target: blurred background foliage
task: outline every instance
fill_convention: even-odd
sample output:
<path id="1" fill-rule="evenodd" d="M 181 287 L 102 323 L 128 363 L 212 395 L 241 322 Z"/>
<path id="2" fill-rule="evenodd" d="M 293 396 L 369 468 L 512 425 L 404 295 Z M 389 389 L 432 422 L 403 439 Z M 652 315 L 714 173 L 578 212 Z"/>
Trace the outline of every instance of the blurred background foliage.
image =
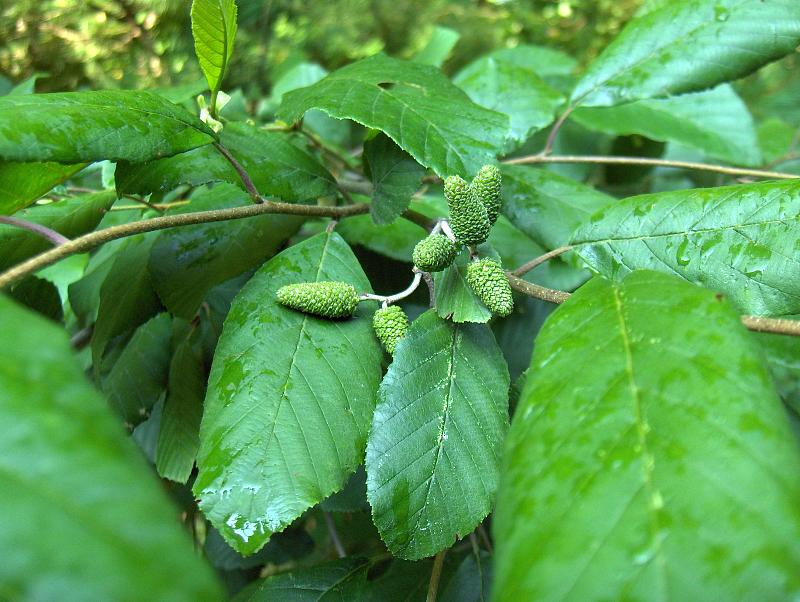
<path id="1" fill-rule="evenodd" d="M 563 50 L 585 62 L 598 53 L 638 9 L 643 0 L 335 0 L 316 2 L 305 0 L 239 0 L 239 29 L 234 60 L 226 86 L 229 90 L 240 87 L 251 97 L 267 93 L 276 76 L 301 60 L 310 60 L 330 69 L 381 51 L 400 57 L 410 56 L 426 45 L 436 24 L 455 30 L 462 36 L 444 70 L 451 73 L 485 51 L 529 42 Z M 19 82 L 39 74 L 36 88 L 38 92 L 118 87 L 135 88 L 176 85 L 201 79 L 193 54 L 189 17 L 190 0 L 6 0 L 0 9 L 0 73 L 10 82 Z"/>

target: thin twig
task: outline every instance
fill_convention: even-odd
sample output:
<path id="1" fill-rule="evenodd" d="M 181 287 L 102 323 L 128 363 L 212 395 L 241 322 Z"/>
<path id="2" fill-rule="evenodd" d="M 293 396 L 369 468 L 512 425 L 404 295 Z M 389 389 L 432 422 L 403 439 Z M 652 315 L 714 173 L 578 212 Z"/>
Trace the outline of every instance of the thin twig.
<path id="1" fill-rule="evenodd" d="M 800 175 L 754 169 L 740 168 L 718 165 L 695 162 L 660 159 L 655 158 L 581 155 L 544 155 L 538 154 L 508 159 L 502 162 L 508 164 L 574 163 L 620 164 L 629 165 L 645 165 L 688 169 L 721 173 L 733 176 L 748 176 L 772 179 L 798 179 Z"/>
<path id="2" fill-rule="evenodd" d="M 388 296 L 366 293 L 360 295 L 360 300 L 371 300 L 380 301 L 385 306 L 400 300 L 409 296 L 418 288 L 422 278 L 422 272 L 418 271 L 415 271 L 413 280 L 409 286 L 404 290 L 393 295 Z"/>
<path id="3" fill-rule="evenodd" d="M 574 248 L 572 245 L 566 245 L 557 248 L 531 260 L 514 270 L 512 274 L 516 276 L 521 277 L 541 264 Z"/>
<path id="4" fill-rule="evenodd" d="M 0 224 L 5 224 L 22 229 L 27 230 L 46 239 L 55 246 L 59 246 L 71 241 L 56 231 L 39 224 L 25 220 L 9 216 L 0 216 Z"/>
<path id="5" fill-rule="evenodd" d="M 483 524 L 478 524 L 477 530 L 489 554 L 493 556 L 493 547 L 491 541 L 487 532 Z"/>
<path id="6" fill-rule="evenodd" d="M 741 323 L 751 331 L 791 336 L 800 336 L 800 321 L 778 318 L 772 318 L 748 315 L 741 315 Z M 507 276 L 512 289 L 531 297 L 557 304 L 562 303 L 570 297 L 570 293 L 563 291 L 551 289 L 527 282 L 517 277 L 512 272 L 506 272 Z"/>
<path id="7" fill-rule="evenodd" d="M 330 512 L 327 511 L 323 511 L 324 518 L 331 541 L 339 558 L 345 558 L 347 554 L 342 543 Z"/>
<path id="8" fill-rule="evenodd" d="M 219 141 L 212 144 L 232 166 L 237 173 L 253 202 L 259 204 L 264 202 L 264 200 L 259 193 L 249 175 L 243 167 L 230 152 Z"/>
<path id="9" fill-rule="evenodd" d="M 283 203 L 269 201 L 261 204 L 225 209 L 161 216 L 102 229 L 71 240 L 21 263 L 0 274 L 0 290 L 26 276 L 50 265 L 70 255 L 86 252 L 109 241 L 147 232 L 181 226 L 239 219 L 267 214 L 285 214 L 312 217 L 329 217 L 339 219 L 368 212 L 369 204 L 359 204 L 340 207 L 329 207 Z"/>
<path id="10" fill-rule="evenodd" d="M 435 557 L 426 598 L 426 602 L 435 602 L 437 595 L 437 593 L 445 556 L 447 552 L 447 548 L 438 553 Z"/>
<path id="11" fill-rule="evenodd" d="M 183 206 L 188 204 L 191 202 L 187 200 L 185 201 L 177 201 L 169 203 L 159 204 L 150 204 L 152 208 L 162 212 L 174 207 Z M 108 210 L 113 211 L 140 210 L 146 209 L 147 207 L 140 205 L 123 205 L 117 206 L 115 205 Z"/>
<path id="12" fill-rule="evenodd" d="M 542 155 L 548 155 L 551 151 L 557 135 L 559 131 L 575 107 L 571 105 L 565 109 L 551 129 L 544 147 L 542 151 L 541 150 Z"/>

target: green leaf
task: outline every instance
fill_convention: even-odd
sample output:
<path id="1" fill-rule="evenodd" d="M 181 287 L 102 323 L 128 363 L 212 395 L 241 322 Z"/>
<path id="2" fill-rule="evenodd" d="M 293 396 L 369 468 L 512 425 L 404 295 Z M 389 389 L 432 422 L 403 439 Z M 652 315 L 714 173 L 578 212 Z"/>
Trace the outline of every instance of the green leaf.
<path id="1" fill-rule="evenodd" d="M 212 114 L 215 115 L 216 97 L 224 77 L 233 52 L 235 38 L 237 30 L 237 6 L 235 0 L 193 0 L 191 8 L 191 23 L 196 55 L 202 71 L 212 92 Z"/>
<path id="2" fill-rule="evenodd" d="M 188 111 L 151 92 L 126 90 L 110 90 L 99 92 L 77 92 L 1 97 L 0 102 L 0 159 L 25 162 L 52 161 L 71 164 L 103 160 L 145 161 L 182 152 L 214 142 L 214 133 Z"/>
<path id="3" fill-rule="evenodd" d="M 49 191 L 55 186 L 65 181 L 82 169 L 86 164 L 66 165 L 51 162 L 45 163 L 24 163 L 4 161 L 0 161 L 0 215 L 7 215 L 23 209 Z"/>
<path id="4" fill-rule="evenodd" d="M 272 196 L 288 201 L 303 201 L 333 194 L 337 188 L 333 176 L 309 154 L 292 145 L 285 135 L 261 130 L 245 123 L 227 123 L 220 137 L 221 142 L 234 156 L 251 176 L 254 184 L 262 195 Z M 213 146 L 205 146 L 179 155 L 146 163 L 118 163 L 116 177 L 117 188 L 121 192 L 145 194 L 170 191 L 182 184 L 197 186 L 211 182 L 222 181 L 234 184 L 244 189 L 241 179 L 228 161 Z"/>
<path id="5" fill-rule="evenodd" d="M 456 538 L 468 536 L 491 510 L 499 473 L 499 455 L 508 424 L 507 408 L 509 381 L 507 368 L 489 327 L 475 324 L 458 325 L 440 318 L 430 309 L 413 322 L 406 338 L 399 343 L 392 363 L 379 389 L 377 406 L 367 448 L 367 489 L 374 522 L 392 554 L 405 559 L 417 559 L 431 556 L 452 545 Z"/>
<path id="6" fill-rule="evenodd" d="M 702 152 L 707 156 L 738 165 L 758 166 L 763 164 L 753 120 L 746 106 L 730 85 L 724 84 L 711 90 L 661 99 L 652 99 L 611 107 L 579 109 L 572 114 L 573 119 L 588 128 L 610 134 L 621 135 L 639 134 L 654 140 L 679 143 Z"/>
<path id="7" fill-rule="evenodd" d="M 474 104 L 437 69 L 426 65 L 405 62 L 379 54 L 341 68 L 314 85 L 287 93 L 277 114 L 278 118 L 288 122 L 298 121 L 308 109 L 318 108 L 339 119 L 351 119 L 368 127 L 383 131 L 423 166 L 431 168 L 440 176 L 455 174 L 471 176 L 484 164 L 493 162 L 508 130 L 507 117 Z"/>
<path id="8" fill-rule="evenodd" d="M 800 43 L 800 13 L 795 0 L 769 0 L 758 2 L 747 0 L 677 0 L 632 20 L 612 43 L 594 60 L 573 91 L 570 104 L 586 106 L 610 106 L 638 100 L 706 89 L 747 75 L 763 65 L 792 52 Z"/>
<path id="9" fill-rule="evenodd" d="M 785 403 L 800 415 L 800 338 L 792 336 L 758 333 L 753 335 L 757 340 L 764 354 L 765 359 L 773 378 L 776 389 Z"/>
<path id="10" fill-rule="evenodd" d="M 501 61 L 513 64 L 524 69 L 532 70 L 549 85 L 562 92 L 567 93 L 571 91 L 574 80 L 574 73 L 577 69 L 578 63 L 575 59 L 563 52 L 547 47 L 522 44 L 511 48 L 505 48 L 492 52 L 489 56 Z"/>
<path id="11" fill-rule="evenodd" d="M 466 273 L 469 262 L 469 253 L 465 251 L 459 254 L 454 262 L 444 270 L 433 274 L 436 305 L 435 310 L 439 316 L 457 323 L 471 322 L 476 323 L 486 323 L 493 317 L 491 311 L 479 300 L 466 280 Z"/>
<path id="12" fill-rule="evenodd" d="M 119 356 L 102 384 L 102 389 L 108 399 L 110 405 L 127 425 L 132 427 L 145 419 L 148 413 L 160 397 L 166 387 L 170 362 L 172 321 L 168 314 L 161 313 L 138 328 Z"/>
<path id="13" fill-rule="evenodd" d="M 56 322 L 60 322 L 63 318 L 63 308 L 58 289 L 49 281 L 32 275 L 26 277 L 11 288 L 8 295 L 21 304 Z"/>
<path id="14" fill-rule="evenodd" d="M 91 342 L 93 361 L 97 372 L 103 354 L 109 341 L 113 338 L 137 327 L 147 321 L 161 309 L 161 303 L 154 289 L 148 267 L 150 252 L 156 239 L 157 233 L 151 233 L 144 235 L 130 238 L 116 255 L 100 289 L 98 311 Z"/>
<path id="15" fill-rule="evenodd" d="M 153 285 L 165 307 L 175 315 L 189 319 L 193 318 L 209 290 L 214 286 L 260 265 L 278 249 L 280 245 L 298 229 L 303 219 L 296 216 L 264 215 L 246 219 L 209 223 L 162 231 L 158 236 L 150 253 L 149 268 Z M 247 206 L 252 203 L 246 193 L 231 185 L 223 184 L 194 194 L 189 205 L 178 208 L 174 213 L 181 213 Z"/>
<path id="16" fill-rule="evenodd" d="M 457 31 L 446 27 L 439 26 L 435 26 L 426 44 L 413 58 L 414 62 L 439 67 L 447 61 L 461 36 Z"/>
<path id="17" fill-rule="evenodd" d="M 302 527 L 296 528 L 291 528 L 272 537 L 270 541 L 257 553 L 246 558 L 240 555 L 228 545 L 216 529 L 209 527 L 203 550 L 205 555 L 214 567 L 228 571 L 240 569 L 250 569 L 270 563 L 279 565 L 306 556 L 314 550 L 314 541 Z"/>
<path id="18" fill-rule="evenodd" d="M 222 595 L 209 568 L 192 552 L 190 541 L 177 522 L 177 511 L 163 494 L 133 445 L 125 437 L 101 398 L 83 376 L 63 330 L 0 296 L 0 473 L 5 493 L 0 500 L 0 598 L 15 600 L 51 599 L 90 600 L 134 600 L 143 592 L 158 600 L 220 600 Z"/>
<path id="19" fill-rule="evenodd" d="M 237 597 L 235 602 L 271 602 L 277 600 L 289 602 L 342 602 L 362 600 L 365 594 L 369 561 L 361 558 L 345 558 L 339 560 L 298 569 L 270 577 L 262 581 L 255 589 Z"/>
<path id="20" fill-rule="evenodd" d="M 384 256 L 411 264 L 414 246 L 427 234 L 426 230 L 416 224 L 404 219 L 399 219 L 389 224 L 377 225 L 369 215 L 351 216 L 337 224 L 336 229 L 350 245 L 360 245 Z M 418 204 L 414 203 L 412 209 L 418 210 Z"/>
<path id="21" fill-rule="evenodd" d="M 371 326 L 372 308 L 362 305 L 353 319 L 336 321 L 320 319 L 282 307 L 276 302 L 276 290 L 285 284 L 304 281 L 345 281 L 364 293 L 372 289 L 350 249 L 338 234 L 321 233 L 282 252 L 263 266 L 237 296 L 228 315 L 213 362 L 205 404 L 198 461 L 199 474 L 193 487 L 205 515 L 238 552 L 247 555 L 261 548 L 273 532 L 280 531 L 308 509 L 342 487 L 361 461 L 374 405 L 374 395 L 380 379 L 382 355 Z"/>
<path id="22" fill-rule="evenodd" d="M 593 213 L 602 208 L 616 202 L 613 198 L 582 184 L 549 171 L 525 166 L 503 165 L 502 169 L 503 181 L 503 212 L 517 228 L 548 249 L 554 249 L 568 243 L 570 237 L 576 228 L 588 220 Z"/>
<path id="23" fill-rule="evenodd" d="M 199 431 L 203 408 L 203 399 L 205 394 L 206 376 L 202 358 L 189 341 L 184 341 L 178 345 L 169 367 L 169 389 L 164 405 L 158 437 L 156 457 L 156 468 L 161 477 L 182 483 L 186 483 L 190 477 L 199 445 Z"/>
<path id="24" fill-rule="evenodd" d="M 505 448 L 503 475 L 493 524 L 496 540 L 494 600 L 789 600 L 800 594 L 800 514 L 800 452 L 786 416 L 750 336 L 731 307 L 709 292 L 668 275 L 637 271 L 618 284 L 595 278 L 552 314 L 538 338 L 530 371 Z"/>
<path id="25" fill-rule="evenodd" d="M 384 224 L 392 222 L 408 208 L 412 196 L 419 187 L 425 169 L 385 135 L 379 134 L 364 143 L 363 159 L 366 173 L 373 185 L 372 199 L 370 207 L 371 216 L 376 224 Z"/>
<path id="26" fill-rule="evenodd" d="M 478 59 L 465 67 L 455 75 L 453 82 L 464 90 L 475 103 L 486 108 L 508 115 L 510 123 L 509 143 L 513 146 L 518 146 L 526 140 L 534 133 L 550 124 L 556 112 L 563 105 L 565 98 L 547 84 L 538 76 L 533 65 L 524 66 L 514 61 L 503 60 L 502 56 L 490 55 Z"/>
<path id="27" fill-rule="evenodd" d="M 800 213 L 800 182 L 784 181 L 703 189 L 683 190 L 632 197 L 611 205 L 595 214 L 572 238 L 578 254 L 592 268 L 608 278 L 618 278 L 635 269 L 652 269 L 675 274 L 687 280 L 726 294 L 740 312 L 761 315 L 779 315 L 800 313 L 800 265 L 796 251 L 800 246 L 800 232 L 797 226 Z"/>
<path id="28" fill-rule="evenodd" d="M 116 195 L 111 190 L 77 197 L 42 205 L 37 205 L 16 213 L 14 217 L 44 226 L 59 233 L 68 238 L 72 238 L 93 230 L 116 199 Z M 0 270 L 4 270 L 52 247 L 52 243 L 38 234 L 11 225 L 0 225 Z"/>
<path id="29" fill-rule="evenodd" d="M 491 568 L 491 556 L 486 552 L 482 550 L 477 554 L 471 554 L 465 557 L 438 599 L 442 602 L 488 602 L 490 597 L 492 573 Z"/>

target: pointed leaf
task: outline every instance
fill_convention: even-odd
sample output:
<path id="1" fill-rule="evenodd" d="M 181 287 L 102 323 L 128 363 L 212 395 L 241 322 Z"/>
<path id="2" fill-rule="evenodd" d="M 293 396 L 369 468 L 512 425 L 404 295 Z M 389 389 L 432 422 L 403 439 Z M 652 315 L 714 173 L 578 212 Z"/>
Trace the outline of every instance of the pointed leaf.
<path id="1" fill-rule="evenodd" d="M 706 89 L 747 75 L 763 65 L 792 52 L 800 43 L 800 15 L 795 0 L 765 0 L 757 3 L 747 0 L 676 0 L 632 20 L 619 35 L 592 63 L 573 91 L 570 102 L 574 105 L 591 106 L 611 106 L 632 101 Z"/>
<path id="2" fill-rule="evenodd" d="M 161 313 L 138 328 L 115 362 L 108 375 L 102 383 L 102 389 L 108 399 L 110 405 L 127 425 L 131 427 L 144 420 L 165 389 L 170 362 L 172 321 L 168 314 Z"/>
<path id="3" fill-rule="evenodd" d="M 112 417 L 104 402 L 85 379 L 63 331 L 0 295 L 0 474 L 5 492 L 0 497 L 0 583 L 3 598 L 25 600 L 65 599 L 100 600 L 136 600 L 143 592 L 157 600 L 220 600 L 223 596 L 207 566 L 197 558 L 177 519 L 178 510 L 166 499 L 138 452 Z"/>
<path id="4" fill-rule="evenodd" d="M 447 27 L 435 26 L 429 39 L 425 46 L 414 56 L 414 61 L 420 63 L 440 67 L 446 62 L 460 38 L 460 34 L 456 31 Z"/>
<path id="5" fill-rule="evenodd" d="M 135 328 L 147 321 L 161 309 L 161 303 L 154 289 L 148 267 L 150 252 L 158 234 L 154 232 L 128 239 L 123 247 L 114 257 L 113 262 L 100 288 L 98 312 L 91 343 L 95 369 L 99 371 L 99 363 L 108 343 L 112 338 Z"/>
<path id="6" fill-rule="evenodd" d="M 154 244 L 149 259 L 149 269 L 154 287 L 163 303 L 173 314 L 191 320 L 195 315 L 207 293 L 214 286 L 260 265 L 278 249 L 302 224 L 302 218 L 296 216 L 274 215 L 263 215 L 246 219 L 202 224 L 161 231 Z M 246 206 L 252 203 L 246 193 L 229 184 L 222 184 L 193 195 L 189 205 L 178 208 L 174 213 L 183 213 Z"/>
<path id="7" fill-rule="evenodd" d="M 298 121 L 308 109 L 318 108 L 336 118 L 353 120 L 366 126 L 383 131 L 423 166 L 431 168 L 441 176 L 456 174 L 472 177 L 483 164 L 493 162 L 508 130 L 508 117 L 476 105 L 438 70 L 430 66 L 406 62 L 379 54 L 341 68 L 314 85 L 287 93 L 277 114 L 278 118 L 288 122 Z"/>
<path id="8" fill-rule="evenodd" d="M 25 163 L 5 161 L 0 161 L 0 215 L 8 215 L 23 209 L 51 190 L 55 186 L 63 182 L 82 169 L 86 164 L 64 165 L 50 162 L 44 163 Z"/>
<path id="9" fill-rule="evenodd" d="M 551 315 L 537 341 L 529 376 L 506 443 L 504 469 L 493 525 L 496 537 L 495 600 L 786 600 L 800 595 L 800 514 L 800 453 L 786 415 L 751 338 L 730 306 L 712 293 L 665 274 L 636 272 L 617 285 L 595 278 Z"/>
<path id="10" fill-rule="evenodd" d="M 548 249 L 554 249 L 567 243 L 571 235 L 577 227 L 588 220 L 592 214 L 603 207 L 616 202 L 614 198 L 575 181 L 546 170 L 523 166 L 504 165 L 502 169 L 503 181 L 503 212 L 517 228 Z"/>
<path id="11" fill-rule="evenodd" d="M 193 0 L 191 8 L 191 22 L 196 54 L 202 70 L 214 97 L 219 89 L 232 55 L 237 28 L 237 6 L 235 0 Z"/>
<path id="12" fill-rule="evenodd" d="M 59 233 L 68 238 L 72 238 L 93 230 L 116 199 L 116 194 L 110 190 L 63 200 L 57 202 L 34 206 L 14 214 L 17 218 L 44 226 Z M 2 224 L 0 228 L 0 270 L 4 270 L 52 247 L 52 243 L 38 234 L 13 226 Z"/>
<path id="13" fill-rule="evenodd" d="M 392 553 L 400 558 L 417 559 L 431 556 L 472 532 L 491 510 L 498 479 L 500 450 L 508 424 L 508 370 L 489 328 L 484 325 L 457 325 L 438 317 L 432 309 L 413 321 L 407 337 L 398 344 L 394 359 L 380 387 L 377 406 L 367 448 L 367 488 L 375 525 Z"/>
<path id="14" fill-rule="evenodd" d="M 363 304 L 353 319 L 334 321 L 314 317 L 279 306 L 275 293 L 284 284 L 306 281 L 345 281 L 363 292 L 371 288 L 351 250 L 338 234 L 323 233 L 291 247 L 265 264 L 239 293 L 229 313 L 214 357 L 205 404 L 198 461 L 199 474 L 193 488 L 205 515 L 238 552 L 249 555 L 263 546 L 272 533 L 283 529 L 307 509 L 343 487 L 348 477 L 361 462 L 381 371 L 382 356 L 371 326 L 372 308 Z"/>
<path id="15" fill-rule="evenodd" d="M 610 134 L 621 135 L 639 134 L 658 141 L 675 142 L 703 152 L 707 156 L 738 165 L 760 166 L 762 160 L 753 119 L 745 105 L 730 85 L 725 84 L 711 90 L 661 99 L 652 99 L 611 107 L 578 109 L 570 117 L 587 128 Z"/>
<path id="16" fill-rule="evenodd" d="M 334 193 L 336 186 L 333 176 L 309 154 L 292 145 L 284 134 L 261 130 L 245 123 L 227 123 L 219 139 L 251 176 L 256 187 L 262 195 L 276 197 L 286 201 L 305 201 Z M 146 194 L 154 192 L 167 192 L 183 184 L 195 186 L 217 181 L 227 182 L 244 189 L 241 179 L 229 162 L 213 146 L 205 146 L 182 154 L 146 163 L 121 163 L 117 165 L 116 182 L 119 192 Z"/>
<path id="17" fill-rule="evenodd" d="M 800 243 L 798 224 L 800 212 L 800 182 L 787 181 L 669 192 L 633 197 L 609 206 L 595 214 L 589 223 L 578 229 L 572 239 L 579 255 L 590 267 L 607 277 L 621 277 L 634 269 L 651 269 L 676 274 L 687 280 L 726 294 L 741 312 L 762 315 L 779 315 L 800 313 L 800 259 L 797 254 Z"/>
<path id="18" fill-rule="evenodd" d="M 185 484 L 191 475 L 199 445 L 199 432 L 205 392 L 206 376 L 201 355 L 189 341 L 183 341 L 176 349 L 169 368 L 169 388 L 162 412 L 156 455 L 156 466 L 159 476 Z"/>
<path id="19" fill-rule="evenodd" d="M 1 97 L 0 102 L 0 159 L 25 162 L 42 161 L 55 161 L 61 163 L 75 163 L 105 160 L 145 161 L 182 152 L 214 142 L 213 132 L 187 110 L 151 92 L 126 90 L 110 90 L 99 92 L 77 92 Z"/>
<path id="20" fill-rule="evenodd" d="M 364 156 L 365 170 L 373 185 L 373 190 L 370 211 L 375 224 L 385 224 L 393 221 L 408 208 L 412 196 L 419 187 L 425 169 L 385 135 L 378 135 L 364 143 Z"/>
<path id="21" fill-rule="evenodd" d="M 366 590 L 367 572 L 370 561 L 359 558 L 346 558 L 335 561 L 294 570 L 267 578 L 251 591 L 237 598 L 237 602 L 270 602 L 278 600 L 297 602 L 345 602 L 362 600 Z"/>
<path id="22" fill-rule="evenodd" d="M 515 62 L 505 60 L 500 56 L 493 54 L 479 59 L 471 63 L 458 72 L 453 79 L 454 83 L 464 90 L 475 103 L 486 108 L 508 115 L 510 122 L 509 138 L 512 146 L 518 146 L 526 140 L 534 133 L 550 124 L 557 110 L 564 102 L 564 97 L 542 80 L 536 72 L 534 65 L 522 66 Z"/>
<path id="23" fill-rule="evenodd" d="M 492 318 L 492 312 L 481 302 L 467 282 L 466 273 L 469 262 L 469 256 L 467 252 L 461 252 L 453 263 L 442 271 L 433 274 L 435 286 L 435 310 L 440 317 L 445 318 L 457 323 L 471 322 L 476 323 L 486 323 Z"/>

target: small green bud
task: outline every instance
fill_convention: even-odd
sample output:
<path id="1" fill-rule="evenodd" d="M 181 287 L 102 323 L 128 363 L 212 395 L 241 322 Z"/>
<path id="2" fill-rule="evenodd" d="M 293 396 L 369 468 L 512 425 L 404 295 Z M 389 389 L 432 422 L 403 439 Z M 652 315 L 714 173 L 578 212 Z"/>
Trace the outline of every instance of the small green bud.
<path id="1" fill-rule="evenodd" d="M 322 282 L 306 282 L 286 285 L 277 290 L 277 301 L 287 307 L 310 314 L 328 318 L 342 318 L 352 316 L 355 311 L 360 300 L 357 291 L 352 285 L 342 282 L 320 281 Z"/>
<path id="2" fill-rule="evenodd" d="M 443 270 L 453 262 L 457 254 L 457 249 L 455 244 L 445 236 L 440 234 L 435 234 L 422 239 L 415 247 L 413 253 L 413 262 L 416 267 L 423 271 L 430 272 L 437 272 Z"/>
<path id="3" fill-rule="evenodd" d="M 467 268 L 466 277 L 467 282 L 478 297 L 493 313 L 503 317 L 508 316 L 513 310 L 514 305 L 512 292 L 507 278 L 500 264 L 492 259 L 485 258 L 469 264 Z"/>
<path id="4" fill-rule="evenodd" d="M 485 241 L 488 236 L 491 225 L 488 218 L 486 210 L 482 203 L 477 199 L 468 183 L 458 176 L 449 176 L 445 181 L 444 190 L 450 213 L 449 224 L 458 240 L 463 243 L 472 246 L 479 244 Z"/>
<path id="5" fill-rule="evenodd" d="M 373 327 L 377 337 L 390 355 L 394 355 L 395 349 L 398 342 L 405 337 L 409 327 L 409 320 L 402 308 L 396 305 L 392 305 L 375 311 L 373 319 Z"/>
<path id="6" fill-rule="evenodd" d="M 490 224 L 494 224 L 499 214 L 502 204 L 501 188 L 502 178 L 500 171 L 497 166 L 491 165 L 484 165 L 472 181 L 472 188 L 475 195 L 485 207 Z"/>

